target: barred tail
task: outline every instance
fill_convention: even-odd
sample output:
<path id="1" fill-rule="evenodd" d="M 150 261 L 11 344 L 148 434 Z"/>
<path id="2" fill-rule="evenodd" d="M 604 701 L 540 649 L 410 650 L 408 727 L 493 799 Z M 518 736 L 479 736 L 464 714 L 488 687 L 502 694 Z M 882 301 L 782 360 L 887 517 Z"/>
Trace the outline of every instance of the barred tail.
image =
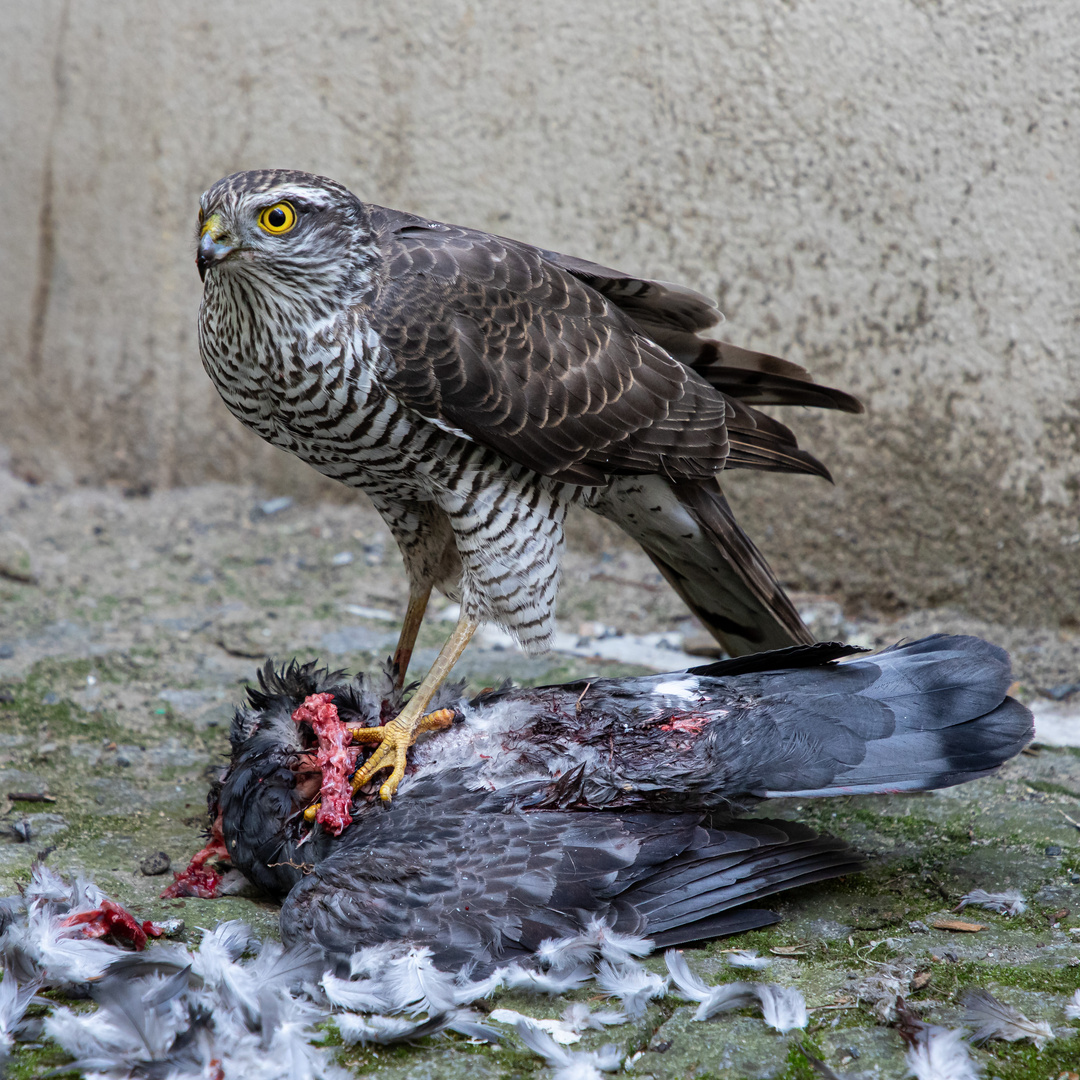
<path id="1" fill-rule="evenodd" d="M 732 657 L 815 641 L 760 552 L 736 522 L 717 481 L 678 481 L 655 475 L 628 478 L 614 483 L 597 509 L 637 540 L 681 598 Z"/>

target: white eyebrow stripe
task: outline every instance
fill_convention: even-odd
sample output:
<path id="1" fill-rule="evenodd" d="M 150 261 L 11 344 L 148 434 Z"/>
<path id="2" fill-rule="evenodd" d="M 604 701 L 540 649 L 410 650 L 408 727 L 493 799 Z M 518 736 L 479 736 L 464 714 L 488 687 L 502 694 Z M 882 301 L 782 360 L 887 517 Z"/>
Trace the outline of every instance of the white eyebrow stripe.
<path id="1" fill-rule="evenodd" d="M 333 200 L 327 197 L 326 193 L 315 189 L 303 187 L 282 187 L 267 191 L 248 194 L 251 201 L 260 202 L 266 201 L 270 204 L 281 201 L 292 200 L 302 202 L 315 207 L 322 208 L 332 205 Z"/>

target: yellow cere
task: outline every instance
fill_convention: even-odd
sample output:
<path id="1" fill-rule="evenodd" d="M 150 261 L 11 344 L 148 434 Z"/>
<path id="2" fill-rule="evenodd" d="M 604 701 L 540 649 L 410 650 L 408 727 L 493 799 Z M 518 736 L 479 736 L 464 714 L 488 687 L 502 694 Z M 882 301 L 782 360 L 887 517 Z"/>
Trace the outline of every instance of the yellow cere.
<path id="1" fill-rule="evenodd" d="M 223 223 L 220 215 L 216 213 L 211 215 L 203 220 L 203 211 L 200 209 L 200 238 L 209 232 L 212 239 L 216 242 L 218 241 L 223 232 Z"/>
<path id="2" fill-rule="evenodd" d="M 265 232 L 275 235 L 287 233 L 295 226 L 297 217 L 294 209 L 289 202 L 279 202 L 261 211 L 258 218 L 258 224 Z"/>

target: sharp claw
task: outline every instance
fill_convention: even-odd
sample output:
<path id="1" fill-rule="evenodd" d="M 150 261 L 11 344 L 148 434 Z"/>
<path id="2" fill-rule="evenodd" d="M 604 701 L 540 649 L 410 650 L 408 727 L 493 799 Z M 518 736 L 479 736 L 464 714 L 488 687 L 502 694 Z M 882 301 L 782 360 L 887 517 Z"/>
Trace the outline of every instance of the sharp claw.
<path id="1" fill-rule="evenodd" d="M 355 740 L 361 742 L 373 742 L 378 740 L 378 745 L 366 762 L 354 774 L 350 783 L 354 794 L 382 768 L 391 768 L 391 772 L 379 789 L 379 798 L 388 806 L 405 773 L 408 749 L 421 731 L 440 730 L 450 726 L 458 713 L 453 709 L 445 708 L 427 714 L 411 725 L 408 721 L 399 724 L 400 716 L 380 728 L 351 728 Z M 314 822 L 322 804 L 316 801 L 303 812 L 304 820 L 309 823 Z"/>

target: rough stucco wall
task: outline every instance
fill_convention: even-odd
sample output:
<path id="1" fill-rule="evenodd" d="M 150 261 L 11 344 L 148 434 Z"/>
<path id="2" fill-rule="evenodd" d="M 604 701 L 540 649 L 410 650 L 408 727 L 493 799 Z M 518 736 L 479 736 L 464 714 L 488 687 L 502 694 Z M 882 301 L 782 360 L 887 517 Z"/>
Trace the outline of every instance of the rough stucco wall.
<path id="1" fill-rule="evenodd" d="M 239 168 L 280 164 L 330 174 L 370 200 L 496 231 L 687 284 L 720 297 L 731 340 L 784 354 L 867 401 L 867 417 L 795 416 L 802 440 L 835 468 L 836 489 L 807 478 L 740 476 L 730 482 L 741 518 L 790 582 L 882 606 L 949 602 L 998 617 L 1079 622 L 1080 394 L 1074 384 L 1079 303 L 1080 23 L 1053 0 L 863 4 L 854 0 L 575 4 L 400 0 L 343 4 L 6 1 L 0 52 L 5 104 L 0 114 L 0 168 L 8 216 L 0 275 L 0 436 L 22 473 L 160 485 L 253 474 L 276 486 L 309 482 L 306 474 L 240 428 L 219 403 L 198 361 L 194 324 L 199 292 L 191 239 L 198 193 L 219 176 Z"/>

